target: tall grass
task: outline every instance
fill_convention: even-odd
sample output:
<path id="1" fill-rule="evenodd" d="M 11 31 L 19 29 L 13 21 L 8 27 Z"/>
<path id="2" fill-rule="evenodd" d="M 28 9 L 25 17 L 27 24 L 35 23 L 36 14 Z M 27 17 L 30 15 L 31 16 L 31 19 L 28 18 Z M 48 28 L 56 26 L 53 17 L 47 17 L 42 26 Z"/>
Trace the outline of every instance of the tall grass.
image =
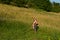
<path id="1" fill-rule="evenodd" d="M 36 9 L 32 9 L 28 8 L 30 9 L 25 8 L 21 8 L 9 5 L 1 4 L 0 5 L 0 40 L 60 40 L 60 12 L 59 14 L 51 12 L 40 11 L 34 10 Z M 33 18 L 31 18 L 35 16 L 37 19 L 39 24 L 39 28 L 37 32 L 36 34 L 32 28 L 32 26 Z"/>
<path id="2" fill-rule="evenodd" d="M 0 40 L 50 40 L 48 39 L 53 40 L 59 40 L 60 36 L 60 31 L 58 31 L 54 29 L 46 27 L 40 27 L 38 31 L 37 32 L 37 33 L 34 32 L 32 28 L 31 28 L 29 24 L 18 21 L 5 21 L 7 20 L 3 21 L 0 20 L 1 24 L 0 22 Z"/>

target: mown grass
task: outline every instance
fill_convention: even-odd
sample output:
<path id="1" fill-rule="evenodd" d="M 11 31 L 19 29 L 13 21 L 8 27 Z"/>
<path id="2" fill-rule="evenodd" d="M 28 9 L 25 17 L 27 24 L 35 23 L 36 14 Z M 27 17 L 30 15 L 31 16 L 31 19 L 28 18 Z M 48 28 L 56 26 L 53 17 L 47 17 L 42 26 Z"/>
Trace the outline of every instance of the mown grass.
<path id="1" fill-rule="evenodd" d="M 60 13 L 56 14 L 58 13 L 47 12 L 43 11 L 39 11 L 32 9 L 28 8 L 30 9 L 24 8 L 19 8 L 14 6 L 2 4 L 0 4 L 0 40 L 60 40 Z M 35 16 L 37 19 L 39 24 L 39 28 L 37 32 L 35 33 L 33 29 L 32 30 L 32 26 L 33 18 L 31 18 Z"/>

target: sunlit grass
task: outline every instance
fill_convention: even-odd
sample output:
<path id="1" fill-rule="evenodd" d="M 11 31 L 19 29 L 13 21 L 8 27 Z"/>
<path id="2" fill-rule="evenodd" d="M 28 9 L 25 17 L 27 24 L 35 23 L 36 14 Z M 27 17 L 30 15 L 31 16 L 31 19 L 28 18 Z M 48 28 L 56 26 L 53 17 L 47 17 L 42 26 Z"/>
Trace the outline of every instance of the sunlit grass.
<path id="1" fill-rule="evenodd" d="M 0 34 L 0 40 L 59 40 L 60 38 L 60 13 L 47 12 L 43 11 L 38 11 L 34 9 L 28 8 L 21 8 L 9 5 L 9 6 L 4 4 L 0 4 L 0 32 L 1 36 Z M 39 29 L 36 34 L 35 32 L 34 34 L 34 30 L 33 32 L 32 28 L 33 16 L 34 18 L 35 16 L 38 21 L 39 25 Z"/>

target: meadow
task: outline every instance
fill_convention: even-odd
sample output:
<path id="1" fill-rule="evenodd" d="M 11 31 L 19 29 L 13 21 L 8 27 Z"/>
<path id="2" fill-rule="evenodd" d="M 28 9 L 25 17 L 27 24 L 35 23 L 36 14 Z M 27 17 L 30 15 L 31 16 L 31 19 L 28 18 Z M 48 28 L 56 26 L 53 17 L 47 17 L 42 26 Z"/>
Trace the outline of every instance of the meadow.
<path id="1" fill-rule="evenodd" d="M 0 4 L 0 40 L 60 40 L 60 13 L 48 12 L 42 10 L 38 10 L 31 8 L 25 8 L 13 6 L 4 4 Z M 38 27 L 39 26 L 38 32 L 37 30 L 36 34 L 32 28 L 33 17 L 37 17 L 36 18 L 38 21 L 38 25 L 39 23 Z"/>

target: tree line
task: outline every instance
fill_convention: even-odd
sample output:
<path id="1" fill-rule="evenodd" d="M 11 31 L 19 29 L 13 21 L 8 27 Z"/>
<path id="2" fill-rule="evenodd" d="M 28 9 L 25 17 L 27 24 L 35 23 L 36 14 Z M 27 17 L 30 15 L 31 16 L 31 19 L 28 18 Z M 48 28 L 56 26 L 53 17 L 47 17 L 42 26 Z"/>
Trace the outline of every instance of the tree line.
<path id="1" fill-rule="evenodd" d="M 18 6 L 19 7 L 32 8 L 42 9 L 49 12 L 51 11 L 56 12 L 60 12 L 60 3 L 56 3 L 54 2 L 52 3 L 48 0 L 0 0 L 0 3 L 11 5 Z"/>

